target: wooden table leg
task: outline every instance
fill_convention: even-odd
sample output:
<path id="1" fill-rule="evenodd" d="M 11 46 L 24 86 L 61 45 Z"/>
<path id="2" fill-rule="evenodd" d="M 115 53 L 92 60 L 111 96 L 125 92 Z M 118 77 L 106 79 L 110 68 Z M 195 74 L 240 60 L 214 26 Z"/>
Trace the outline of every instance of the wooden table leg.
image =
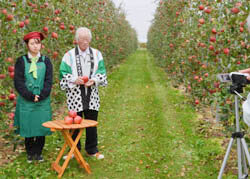
<path id="1" fill-rule="evenodd" d="M 69 161 L 71 158 L 73 153 L 74 153 L 76 158 L 80 165 L 84 167 L 87 172 L 88 173 L 90 174 L 91 173 L 90 168 L 87 162 L 85 162 L 80 152 L 77 147 L 77 143 L 78 143 L 83 132 L 83 129 L 80 129 L 80 130 L 74 142 L 68 130 L 63 130 L 62 133 L 64 137 L 65 140 L 70 148 L 71 148 L 67 156 L 66 160 L 65 160 L 61 169 L 61 171 L 58 176 L 60 178 L 63 174 L 65 170 L 68 165 Z"/>
<path id="2" fill-rule="evenodd" d="M 77 147 L 76 147 L 74 151 L 75 158 L 76 158 L 78 162 L 87 172 L 88 173 L 90 174 L 91 172 L 89 164 L 84 160 L 80 152 Z M 73 142 L 72 138 L 68 138 L 67 142 L 68 141 L 69 141 L 68 146 L 69 144 L 71 148 L 73 147 L 75 147 L 71 145 L 76 143 L 76 144 L 79 142 L 75 142 L 78 141 L 79 141 L 80 138 L 82 134 L 83 130 L 84 129 L 80 129 L 80 131 L 75 141 L 74 141 Z M 79 136 L 79 139 L 78 138 Z"/>
<path id="3" fill-rule="evenodd" d="M 58 155 L 55 162 L 52 163 L 52 168 L 56 170 L 58 172 L 56 173 L 61 173 L 62 172 L 62 168 L 59 164 L 59 162 L 63 155 L 65 150 L 67 147 L 67 142 L 65 141 L 63 146 Z M 69 134 L 72 136 L 73 135 L 73 131 Z"/>

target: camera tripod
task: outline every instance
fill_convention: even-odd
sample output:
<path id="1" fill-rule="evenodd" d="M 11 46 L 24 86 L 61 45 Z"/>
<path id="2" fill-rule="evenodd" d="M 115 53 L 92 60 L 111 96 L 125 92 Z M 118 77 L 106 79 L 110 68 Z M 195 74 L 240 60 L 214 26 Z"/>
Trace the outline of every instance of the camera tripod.
<path id="1" fill-rule="evenodd" d="M 221 179 L 225 168 L 228 157 L 234 141 L 236 138 L 237 150 L 238 170 L 238 179 L 247 179 L 248 177 L 248 172 L 247 163 L 248 161 L 248 166 L 250 166 L 250 157 L 248 149 L 246 142 L 244 138 L 244 131 L 243 133 L 240 129 L 239 120 L 239 108 L 238 103 L 239 105 L 238 98 L 239 97 L 244 100 L 246 99 L 239 94 L 243 92 L 242 86 L 235 85 L 231 85 L 233 86 L 230 86 L 230 92 L 233 94 L 235 94 L 235 113 L 236 121 L 235 119 L 236 127 L 236 132 L 232 133 L 232 136 L 229 142 L 223 161 L 218 177 L 218 179 Z"/>

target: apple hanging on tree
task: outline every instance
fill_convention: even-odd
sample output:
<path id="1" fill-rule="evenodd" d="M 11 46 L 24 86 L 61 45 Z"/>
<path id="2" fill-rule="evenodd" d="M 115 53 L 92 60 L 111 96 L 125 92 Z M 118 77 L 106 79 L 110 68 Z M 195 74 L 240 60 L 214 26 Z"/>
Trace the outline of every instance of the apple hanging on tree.
<path id="1" fill-rule="evenodd" d="M 13 93 L 12 92 L 9 96 L 9 100 L 11 100 L 11 101 L 15 99 L 16 97 L 17 96 Z"/>

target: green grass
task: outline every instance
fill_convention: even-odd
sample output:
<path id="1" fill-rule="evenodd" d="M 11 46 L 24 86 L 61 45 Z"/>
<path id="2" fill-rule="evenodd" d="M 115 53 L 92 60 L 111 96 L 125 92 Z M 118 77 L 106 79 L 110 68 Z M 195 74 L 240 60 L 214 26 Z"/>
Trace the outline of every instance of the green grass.
<path id="1" fill-rule="evenodd" d="M 92 158 L 84 157 L 90 165 L 92 172 L 91 176 L 87 174 L 84 169 L 80 168 L 75 160 L 71 160 L 68 167 L 64 173 L 63 178 L 74 178 L 105 179 L 122 178 L 127 179 L 162 178 L 202 178 L 216 178 L 220 165 L 216 159 L 217 155 L 221 154 L 221 148 L 217 142 L 212 139 L 205 138 L 196 132 L 196 128 L 198 124 L 197 117 L 193 109 L 184 103 L 185 97 L 176 90 L 171 87 L 166 75 L 164 71 L 155 65 L 152 58 L 145 50 L 141 50 L 130 56 L 125 63 L 108 75 L 109 87 L 100 90 L 101 98 L 101 110 L 99 114 L 99 125 L 98 129 L 99 145 L 99 149 L 105 155 L 105 159 L 100 161 Z M 0 169 L 0 178 L 56 178 L 56 172 L 52 171 L 50 166 L 52 161 L 56 158 L 59 148 L 62 144 L 62 137 L 58 132 L 46 138 L 46 144 L 44 152 L 45 163 L 26 164 L 26 154 L 23 152 L 17 157 L 15 161 Z M 81 142 L 84 143 L 84 137 Z"/>

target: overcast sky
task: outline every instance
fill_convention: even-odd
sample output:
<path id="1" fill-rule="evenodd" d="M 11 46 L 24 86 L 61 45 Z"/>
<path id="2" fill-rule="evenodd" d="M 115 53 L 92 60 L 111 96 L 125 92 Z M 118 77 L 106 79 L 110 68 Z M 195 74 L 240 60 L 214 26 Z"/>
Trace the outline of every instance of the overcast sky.
<path id="1" fill-rule="evenodd" d="M 138 35 L 138 38 L 139 42 L 146 42 L 147 40 L 147 33 L 151 23 L 152 18 L 153 19 L 156 6 L 155 0 L 112 0 L 115 4 L 118 7 L 121 3 L 122 7 L 126 13 L 126 17 L 129 22 L 131 25 L 136 31 Z"/>

